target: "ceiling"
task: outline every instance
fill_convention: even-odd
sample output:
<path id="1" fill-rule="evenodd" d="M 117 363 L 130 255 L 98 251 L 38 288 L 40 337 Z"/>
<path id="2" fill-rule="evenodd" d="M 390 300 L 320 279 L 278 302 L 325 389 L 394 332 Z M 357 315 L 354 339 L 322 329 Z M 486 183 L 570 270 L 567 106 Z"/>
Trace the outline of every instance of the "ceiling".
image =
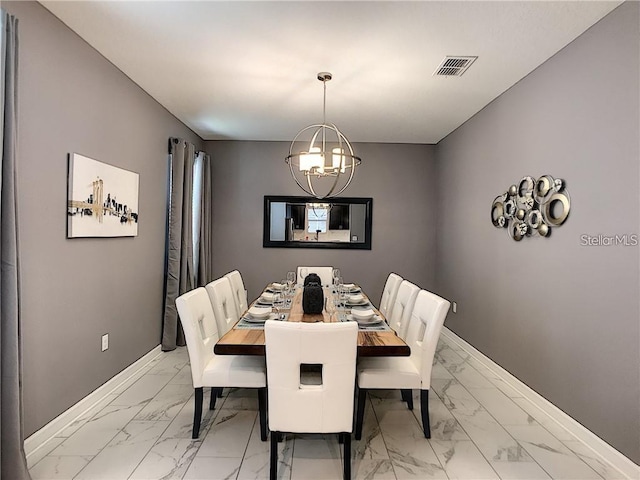
<path id="1" fill-rule="evenodd" d="M 333 80 L 327 83 L 327 121 L 335 123 L 351 142 L 436 143 L 618 6 L 620 1 L 503 1 L 319 2 L 225 1 L 44 1 L 40 2 L 203 139 L 291 140 L 303 126 L 322 121 L 323 88 L 315 75 L 322 70 L 332 72 Z M 446 55 L 479 57 L 461 77 L 438 77 L 432 75 Z"/>

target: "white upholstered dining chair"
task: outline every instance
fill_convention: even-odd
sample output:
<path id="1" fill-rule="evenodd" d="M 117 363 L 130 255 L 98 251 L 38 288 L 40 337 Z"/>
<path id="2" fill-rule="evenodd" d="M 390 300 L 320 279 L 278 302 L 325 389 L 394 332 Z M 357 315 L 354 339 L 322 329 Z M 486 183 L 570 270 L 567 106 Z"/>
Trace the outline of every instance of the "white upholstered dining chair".
<path id="1" fill-rule="evenodd" d="M 389 324 L 396 332 L 399 337 L 405 340 L 408 327 L 411 317 L 411 313 L 420 288 L 407 280 L 403 280 L 400 284 L 398 291 L 393 302 L 388 308 L 386 317 Z"/>
<path id="2" fill-rule="evenodd" d="M 268 320 L 265 324 L 265 337 L 268 389 L 268 420 L 271 433 L 270 460 L 270 479 L 275 480 L 277 476 L 278 441 L 283 432 L 294 433 L 338 433 L 343 443 L 343 475 L 345 480 L 350 479 L 351 467 L 350 445 L 353 419 L 358 326 L 356 322 L 326 323 L 283 322 Z"/>
<path id="3" fill-rule="evenodd" d="M 312 273 L 316 273 L 320 278 L 323 286 L 332 285 L 333 281 L 333 267 L 329 266 L 297 266 L 297 285 L 304 285 L 304 280 L 308 274 Z"/>
<path id="4" fill-rule="evenodd" d="M 411 349 L 410 357 L 370 357 L 360 359 L 357 368 L 359 390 L 356 419 L 356 440 L 361 439 L 366 398 L 369 389 L 398 389 L 403 391 L 403 398 L 408 404 L 409 409 L 413 409 L 412 389 L 420 389 L 421 416 L 425 438 L 430 438 L 430 428 L 428 398 L 433 360 L 441 330 L 450 306 L 450 302 L 430 292 L 421 290 L 417 296 L 413 310 L 406 341 Z"/>
<path id="5" fill-rule="evenodd" d="M 390 306 L 394 303 L 398 290 L 403 279 L 402 277 L 394 273 L 390 273 L 386 281 L 381 298 L 379 307 L 379 311 L 386 317 L 390 308 Z"/>
<path id="6" fill-rule="evenodd" d="M 236 302 L 229 277 L 222 277 L 206 285 L 206 290 L 209 296 L 218 328 L 218 332 L 221 337 L 229 331 L 238 320 L 242 312 L 238 312 L 236 306 Z"/>
<path id="7" fill-rule="evenodd" d="M 228 273 L 224 276 L 229 279 L 231 286 L 236 306 L 236 310 L 238 315 L 242 315 L 246 311 L 248 307 L 248 298 L 247 294 L 241 274 L 237 269 L 233 271 Z"/>
<path id="8" fill-rule="evenodd" d="M 219 337 L 211 303 L 205 288 L 201 287 L 185 293 L 176 299 L 176 305 L 185 336 L 189 357 L 195 396 L 194 420 L 192 438 L 198 439 L 202 413 L 203 387 L 211 387 L 210 409 L 214 409 L 218 390 L 225 387 L 252 388 L 258 389 L 261 435 L 263 442 L 267 437 L 266 414 L 266 378 L 265 359 L 259 356 L 231 355 L 215 355 L 214 346 Z"/>

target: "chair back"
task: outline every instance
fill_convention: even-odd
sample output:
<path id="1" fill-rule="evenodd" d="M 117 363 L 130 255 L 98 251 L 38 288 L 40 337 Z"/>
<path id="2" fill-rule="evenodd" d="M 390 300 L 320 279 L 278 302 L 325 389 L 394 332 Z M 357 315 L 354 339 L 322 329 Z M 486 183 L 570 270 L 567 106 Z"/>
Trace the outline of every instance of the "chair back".
<path id="1" fill-rule="evenodd" d="M 213 349 L 219 338 L 217 325 L 209 297 L 205 288 L 199 287 L 184 294 L 176 299 L 176 306 L 185 336 L 190 363 L 194 388 L 202 387 L 202 377 L 204 369 L 214 356 Z"/>
<path id="2" fill-rule="evenodd" d="M 217 324 L 219 335 L 222 336 L 228 332 L 239 319 L 239 314 L 236 309 L 236 303 L 229 278 L 222 277 L 206 285 L 206 290 L 209 296 Z"/>
<path id="3" fill-rule="evenodd" d="M 229 279 L 231 286 L 236 306 L 236 310 L 239 317 L 241 315 L 246 311 L 248 307 L 248 299 L 247 294 L 241 274 L 237 269 L 231 272 L 226 274 L 225 277 Z"/>
<path id="4" fill-rule="evenodd" d="M 275 431 L 305 433 L 331 433 L 352 432 L 358 327 L 356 322 L 324 323 L 282 322 L 269 319 L 265 324 L 265 337 L 267 372 L 269 429 Z M 307 369 L 311 374 L 304 375 Z"/>
<path id="5" fill-rule="evenodd" d="M 398 291 L 391 308 L 388 309 L 389 315 L 387 318 L 389 324 L 404 341 L 406 337 L 407 330 L 415 300 L 420 289 L 416 285 L 404 279 L 399 286 Z"/>
<path id="6" fill-rule="evenodd" d="M 297 278 L 296 282 L 299 286 L 304 284 L 304 280 L 309 273 L 316 273 L 320 278 L 323 286 L 332 285 L 333 281 L 333 267 L 329 266 L 315 266 L 317 267 L 309 266 L 297 266 Z"/>
<path id="7" fill-rule="evenodd" d="M 406 342 L 411 348 L 411 359 L 420 372 L 422 385 L 422 389 L 430 389 L 430 383 L 433 360 L 441 331 L 450 306 L 450 302 L 428 291 L 421 290 L 417 296 L 409 325 Z"/>
<path id="8" fill-rule="evenodd" d="M 403 278 L 398 275 L 394 273 L 390 273 L 386 281 L 381 298 L 379 310 L 386 317 L 388 314 L 391 306 L 392 306 Z"/>

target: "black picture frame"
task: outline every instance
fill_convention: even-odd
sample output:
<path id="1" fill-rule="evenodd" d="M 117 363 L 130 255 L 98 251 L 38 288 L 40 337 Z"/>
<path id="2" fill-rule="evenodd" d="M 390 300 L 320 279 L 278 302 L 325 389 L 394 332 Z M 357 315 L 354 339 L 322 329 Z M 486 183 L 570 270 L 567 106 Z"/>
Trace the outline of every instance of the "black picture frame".
<path id="1" fill-rule="evenodd" d="M 369 197 L 341 197 L 319 200 L 313 197 L 296 196 L 264 195 L 263 235 L 263 248 L 308 248 L 372 250 L 372 213 L 373 199 Z M 304 241 L 287 239 L 281 240 L 272 240 L 271 235 L 272 221 L 271 217 L 272 205 L 276 203 L 286 203 L 286 221 L 294 216 L 299 219 L 300 209 L 290 207 L 318 202 L 327 203 L 343 206 L 350 205 L 364 205 L 364 241 L 359 235 L 358 240 L 349 242 L 341 241 Z M 344 215 L 345 208 L 341 207 L 340 215 Z"/>

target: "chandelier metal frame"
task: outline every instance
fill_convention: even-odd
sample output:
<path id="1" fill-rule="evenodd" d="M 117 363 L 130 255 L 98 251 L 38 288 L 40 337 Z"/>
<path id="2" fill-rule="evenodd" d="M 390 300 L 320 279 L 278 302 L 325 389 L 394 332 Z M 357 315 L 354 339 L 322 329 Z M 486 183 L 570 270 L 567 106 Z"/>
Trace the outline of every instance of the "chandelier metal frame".
<path id="1" fill-rule="evenodd" d="M 354 154 L 353 148 L 346 137 L 335 124 L 326 122 L 326 83 L 332 79 L 332 74 L 328 72 L 321 72 L 317 74 L 317 79 L 323 82 L 323 120 L 321 124 L 312 124 L 299 131 L 291 142 L 289 154 L 284 160 L 289 166 L 292 177 L 301 189 L 309 195 L 319 199 L 336 197 L 346 190 L 354 176 L 356 168 L 363 160 Z M 322 195 L 316 189 L 313 182 L 314 178 L 319 179 L 333 176 L 334 180 L 326 194 Z M 297 142 L 302 142 L 305 135 L 309 135 L 309 132 L 313 132 L 307 149 L 300 151 L 294 151 Z M 328 136 L 334 136 L 333 143 L 334 147 L 328 150 Z M 340 180 L 345 178 L 347 176 L 346 182 L 341 186 Z"/>

